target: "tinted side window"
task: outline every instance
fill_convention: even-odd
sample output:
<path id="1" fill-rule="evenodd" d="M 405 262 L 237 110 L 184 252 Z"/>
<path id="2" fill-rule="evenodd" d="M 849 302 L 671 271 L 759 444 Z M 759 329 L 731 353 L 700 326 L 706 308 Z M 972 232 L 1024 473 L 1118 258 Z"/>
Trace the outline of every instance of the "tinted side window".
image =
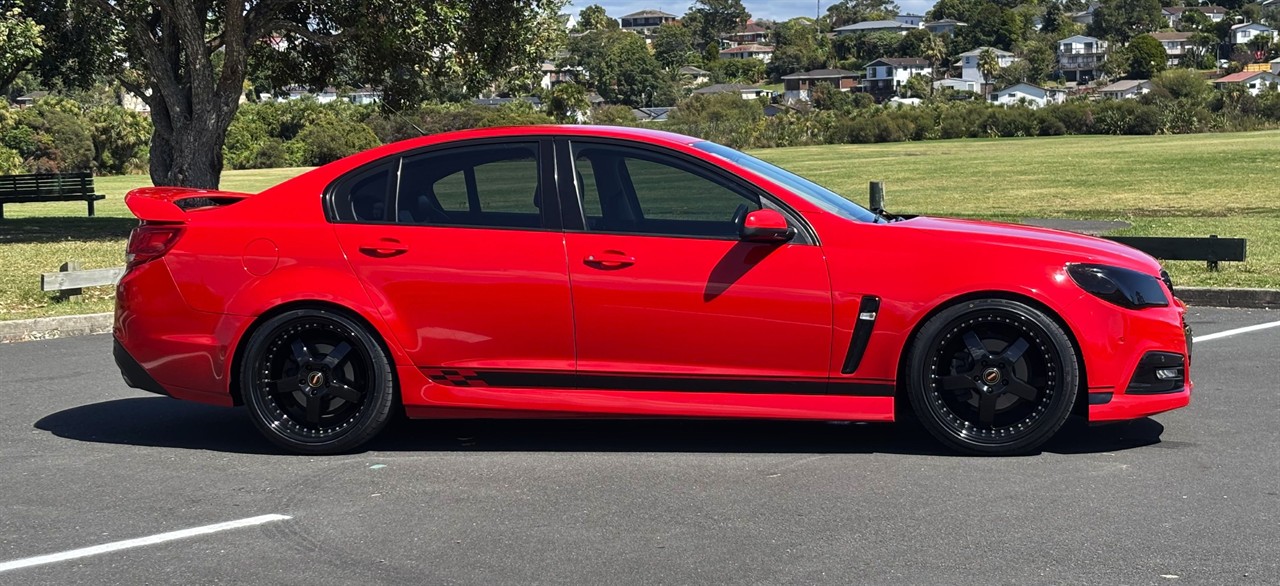
<path id="1" fill-rule="evenodd" d="M 352 222 L 389 222 L 389 215 L 392 174 L 389 166 L 383 165 L 382 167 L 367 171 L 341 184 L 334 196 L 334 208 L 339 221 Z"/>
<path id="2" fill-rule="evenodd" d="M 732 219 L 741 205 L 749 211 L 760 209 L 761 203 L 756 195 L 740 190 L 717 178 L 711 173 L 675 158 L 644 150 L 608 145 L 575 142 L 572 146 L 579 192 L 588 229 L 594 231 L 660 234 L 728 238 L 737 238 L 737 228 Z"/>
<path id="3" fill-rule="evenodd" d="M 398 194 L 396 200 L 396 218 L 399 223 L 434 225 L 537 228 L 541 226 L 542 195 L 540 191 L 538 151 L 537 142 L 498 145 L 463 147 L 404 158 L 401 169 Z"/>

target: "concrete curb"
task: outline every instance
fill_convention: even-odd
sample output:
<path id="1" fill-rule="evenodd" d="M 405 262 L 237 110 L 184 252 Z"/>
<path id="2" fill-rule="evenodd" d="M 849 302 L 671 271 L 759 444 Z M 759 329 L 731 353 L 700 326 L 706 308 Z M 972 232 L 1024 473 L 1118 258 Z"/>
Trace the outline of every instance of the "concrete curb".
<path id="1" fill-rule="evenodd" d="M 1264 289 L 1185 287 L 1175 287 L 1175 294 L 1190 306 L 1199 306 L 1233 308 L 1251 308 L 1280 309 L 1280 290 Z"/>
<path id="2" fill-rule="evenodd" d="M 106 333 L 111 331 L 113 324 L 113 313 L 92 314 L 64 316 L 8 321 L 0 321 L 0 343 L 19 342 Z"/>
<path id="3" fill-rule="evenodd" d="M 0 343 L 18 342 L 105 333 L 111 332 L 113 324 L 113 313 L 64 316 L 0 322 Z M 1231 308 L 1251 308 L 1280 309 L 1280 290 L 1266 289 L 1240 289 L 1193 287 L 1178 287 L 1176 291 L 1179 297 L 1191 306 Z"/>

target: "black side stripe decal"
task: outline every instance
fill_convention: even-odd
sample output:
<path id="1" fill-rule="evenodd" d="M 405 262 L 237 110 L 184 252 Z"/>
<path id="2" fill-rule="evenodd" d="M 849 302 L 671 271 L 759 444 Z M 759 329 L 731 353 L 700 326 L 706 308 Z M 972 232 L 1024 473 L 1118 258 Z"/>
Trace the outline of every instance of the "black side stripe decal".
<path id="1" fill-rule="evenodd" d="M 468 384 L 457 384 L 453 379 L 458 377 L 431 376 L 437 383 L 453 386 L 472 386 L 632 391 L 665 391 L 713 393 L 852 396 L 871 397 L 892 397 L 895 391 L 893 384 L 869 383 L 847 381 L 715 378 L 709 377 L 668 377 L 644 375 L 502 371 L 480 371 L 468 372 Z M 424 369 L 428 374 L 441 371 L 432 369 Z"/>
<path id="2" fill-rule="evenodd" d="M 860 301 L 857 319 L 851 337 L 847 352 L 846 358 L 841 370 L 842 374 L 851 374 L 856 371 L 866 350 L 880 307 L 880 298 L 873 296 L 864 296 Z"/>

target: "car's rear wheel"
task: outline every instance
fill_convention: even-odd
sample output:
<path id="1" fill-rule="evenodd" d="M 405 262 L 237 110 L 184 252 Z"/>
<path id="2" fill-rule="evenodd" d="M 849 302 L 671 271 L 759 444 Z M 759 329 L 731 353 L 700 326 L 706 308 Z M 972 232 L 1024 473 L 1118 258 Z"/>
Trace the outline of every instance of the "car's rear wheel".
<path id="1" fill-rule="evenodd" d="M 256 329 L 248 342 L 242 362 L 240 381 L 244 400 L 254 424 L 269 440 L 290 451 L 309 454 L 343 453 L 358 448 L 376 435 L 387 425 L 396 395 L 390 360 L 383 348 L 361 324 L 341 314 L 323 310 L 299 309 L 273 317 Z"/>
<path id="2" fill-rule="evenodd" d="M 922 425 L 943 443 L 965 453 L 987 455 L 1016 455 L 1034 451 L 1057 432 L 1069 416 L 1077 393 L 1080 371 L 1076 348 L 1060 326 L 1041 311 L 1023 303 L 1004 299 L 983 299 L 958 304 L 940 312 L 925 323 L 912 345 L 909 360 L 908 398 Z"/>

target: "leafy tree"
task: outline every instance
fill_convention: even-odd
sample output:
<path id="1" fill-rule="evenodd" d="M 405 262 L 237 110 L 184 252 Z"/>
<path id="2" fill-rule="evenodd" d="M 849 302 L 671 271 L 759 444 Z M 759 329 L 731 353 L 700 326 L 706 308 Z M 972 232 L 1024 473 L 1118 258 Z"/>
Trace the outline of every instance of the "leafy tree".
<path id="1" fill-rule="evenodd" d="M 589 111 L 591 107 L 585 88 L 575 83 L 568 82 L 558 84 L 549 92 L 544 101 L 544 108 L 547 114 L 553 118 L 558 123 L 571 123 L 578 122 L 578 114 Z"/>
<path id="2" fill-rule="evenodd" d="M 692 32 L 680 23 L 665 23 L 659 27 L 653 42 L 653 48 L 654 56 L 661 65 L 669 69 L 676 69 L 694 63 L 698 56 L 697 52 L 694 47 L 694 38 Z"/>
<path id="3" fill-rule="evenodd" d="M 596 30 L 616 29 L 620 27 L 619 21 L 608 16 L 605 9 L 598 4 L 592 4 L 581 10 L 579 14 L 579 18 L 577 26 L 578 30 L 585 32 Z"/>
<path id="4" fill-rule="evenodd" d="M 717 83 L 739 83 L 754 84 L 765 78 L 765 64 L 757 59 L 747 58 L 749 59 L 722 59 L 712 62 L 707 68 L 712 74 L 712 82 Z"/>
<path id="5" fill-rule="evenodd" d="M 1119 42 L 1127 42 L 1134 36 L 1159 30 L 1167 25 L 1167 20 L 1162 16 L 1160 0 L 1104 0 L 1094 13 L 1093 20 L 1087 29 L 1090 35 Z"/>
<path id="6" fill-rule="evenodd" d="M 1147 33 L 1137 37 L 1130 42 L 1127 52 L 1129 63 L 1129 79 L 1149 79 L 1166 68 L 1168 56 L 1162 43 Z"/>
<path id="7" fill-rule="evenodd" d="M 154 128 L 150 151 L 151 180 L 156 184 L 216 188 L 223 165 L 223 146 L 249 75 L 266 69 L 302 81 L 316 81 L 346 70 L 367 84 L 381 86 L 389 106 L 398 108 L 433 94 L 476 92 L 516 68 L 529 70 L 546 55 L 562 30 L 557 21 L 562 0 L 435 0 L 427 2 L 388 0 L 333 0 L 320 3 L 306 0 L 195 0 L 191 1 L 109 0 L 70 2 L 63 0 L 33 0 L 22 9 L 25 15 L 46 27 L 46 57 L 58 60 L 40 68 L 46 77 L 81 85 L 97 74 L 109 74 L 149 104 Z"/>
<path id="8" fill-rule="evenodd" d="M 1212 90 L 1208 82 L 1198 73 L 1185 69 L 1173 69 L 1158 73 L 1151 78 L 1154 94 L 1164 93 L 1173 99 L 1184 99 L 1191 100 L 1197 103 L 1205 103 Z"/>
<path id="9" fill-rule="evenodd" d="M 932 88 L 930 78 L 924 75 L 912 75 L 899 89 L 899 93 L 901 97 L 905 97 L 928 98 L 932 92 Z"/>
<path id="10" fill-rule="evenodd" d="M 775 80 L 792 73 L 820 68 L 826 65 L 829 57 L 814 22 L 807 18 L 796 18 L 777 25 L 774 30 L 775 42 L 775 50 L 772 58 L 766 69 L 770 77 Z"/>
<path id="11" fill-rule="evenodd" d="M 1042 36 L 1028 40 L 1021 45 L 1017 53 L 1021 59 L 1020 63 L 1024 63 L 1027 71 L 1027 81 L 1031 83 L 1041 83 L 1048 79 L 1056 68 L 1057 62 L 1056 52 L 1054 42 Z"/>
<path id="12" fill-rule="evenodd" d="M 856 108 L 852 92 L 844 92 L 827 82 L 822 82 L 815 85 L 811 91 L 811 103 L 813 107 L 819 110 L 847 112 Z"/>
<path id="13" fill-rule="evenodd" d="M 1185 32 L 1190 32 L 1207 30 L 1212 30 L 1213 22 L 1205 14 L 1198 10 L 1192 9 L 1184 11 L 1178 21 L 1178 30 Z"/>
<path id="14" fill-rule="evenodd" d="M 661 66 L 650 52 L 643 38 L 631 32 L 618 29 L 599 29 L 570 40 L 569 47 L 570 56 L 565 65 L 581 67 L 584 71 L 586 84 L 600 93 L 607 101 L 625 104 L 632 107 L 651 106 L 665 79 L 660 75 Z"/>
<path id="15" fill-rule="evenodd" d="M 930 62 L 932 76 L 935 80 L 941 77 L 939 74 L 941 64 L 947 60 L 947 51 L 945 42 L 938 36 L 931 35 L 922 45 L 919 56 L 924 59 Z"/>
<path id="16" fill-rule="evenodd" d="M 619 105 L 601 105 L 593 110 L 591 114 L 591 120 L 592 124 L 612 126 L 637 126 L 638 122 L 631 108 Z"/>
<path id="17" fill-rule="evenodd" d="M 145 116 L 122 107 L 112 106 L 97 106 L 88 112 L 88 120 L 93 130 L 92 136 L 95 152 L 94 170 L 98 173 L 116 175 L 143 171 L 146 167 L 147 144 L 152 131 L 150 122 Z"/>
<path id="18" fill-rule="evenodd" d="M 922 58 L 923 48 L 925 44 L 935 37 L 925 29 L 918 29 L 907 32 L 905 35 L 902 35 L 896 51 L 897 56 L 906 57 L 918 57 Z"/>
<path id="19" fill-rule="evenodd" d="M 8 11 L 0 12 L 0 92 L 6 91 L 19 75 L 34 65 L 41 58 L 43 42 L 42 37 L 43 27 L 23 14 L 21 1 L 17 1 Z"/>
<path id="20" fill-rule="evenodd" d="M 1057 33 L 1067 27 L 1070 21 L 1061 4 L 1056 0 L 1048 0 L 1041 18 L 1042 23 L 1041 32 L 1052 34 Z"/>
<path id="21" fill-rule="evenodd" d="M 691 8 L 683 19 L 685 26 L 689 26 L 700 46 L 718 45 L 718 40 L 721 35 L 735 31 L 743 27 L 751 17 L 741 0 L 694 0 Z"/>
<path id="22" fill-rule="evenodd" d="M 839 0 L 828 7 L 826 17 L 834 28 L 866 21 L 890 19 L 899 14 L 899 6 L 891 0 Z"/>

